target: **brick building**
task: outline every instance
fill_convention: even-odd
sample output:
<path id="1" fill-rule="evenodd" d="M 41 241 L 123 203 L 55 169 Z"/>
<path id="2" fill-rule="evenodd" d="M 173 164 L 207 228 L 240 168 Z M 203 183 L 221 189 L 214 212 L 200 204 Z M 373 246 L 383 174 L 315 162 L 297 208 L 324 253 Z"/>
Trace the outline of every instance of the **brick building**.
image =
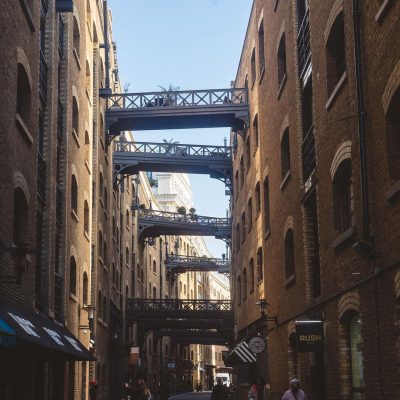
<path id="1" fill-rule="evenodd" d="M 270 386 L 271 398 L 279 398 L 287 387 L 289 378 L 298 377 L 312 399 L 373 399 L 398 398 L 400 385 L 399 370 L 399 233 L 395 222 L 399 218 L 398 189 L 399 125 L 400 4 L 395 1 L 306 0 L 272 1 L 255 0 L 253 6 L 235 83 L 235 87 L 248 87 L 250 110 L 249 129 L 239 137 L 234 162 L 234 193 L 232 201 L 233 227 L 233 256 L 232 279 L 235 287 L 237 340 L 245 340 L 258 333 L 265 334 L 265 321 L 254 304 L 261 299 L 268 300 L 268 370 L 263 373 Z M 324 342 L 323 351 L 299 353 L 296 343 L 296 320 L 317 320 L 323 322 Z M 248 381 L 250 365 L 237 367 L 243 382 Z"/>

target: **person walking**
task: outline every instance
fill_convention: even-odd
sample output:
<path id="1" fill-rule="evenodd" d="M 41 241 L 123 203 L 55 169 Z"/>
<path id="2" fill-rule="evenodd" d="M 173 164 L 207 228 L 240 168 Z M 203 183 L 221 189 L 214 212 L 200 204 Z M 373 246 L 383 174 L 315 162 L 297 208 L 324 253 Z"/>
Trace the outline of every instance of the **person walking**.
<path id="1" fill-rule="evenodd" d="M 223 380 L 220 378 L 218 378 L 217 383 L 213 388 L 212 391 L 211 400 L 227 400 L 228 395 L 228 391 L 227 387 L 223 385 Z"/>
<path id="2" fill-rule="evenodd" d="M 307 397 L 304 391 L 300 389 L 300 381 L 296 378 L 295 378 L 290 381 L 290 389 L 285 392 L 282 398 L 282 400 L 307 400 Z"/>
<path id="3" fill-rule="evenodd" d="M 256 379 L 255 383 L 252 384 L 248 392 L 248 400 L 264 400 L 266 399 L 265 392 L 265 381 L 263 377 L 259 376 Z"/>
<path id="4" fill-rule="evenodd" d="M 89 399 L 92 400 L 96 400 L 97 398 L 97 392 L 98 386 L 96 381 L 95 380 L 91 380 L 89 383 Z"/>

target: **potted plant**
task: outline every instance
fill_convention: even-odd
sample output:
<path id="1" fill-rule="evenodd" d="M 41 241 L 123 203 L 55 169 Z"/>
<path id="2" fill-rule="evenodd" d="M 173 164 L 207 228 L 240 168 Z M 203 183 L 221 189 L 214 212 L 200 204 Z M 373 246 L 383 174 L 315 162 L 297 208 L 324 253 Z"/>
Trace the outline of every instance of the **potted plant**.
<path id="1" fill-rule="evenodd" d="M 192 207 L 192 208 L 189 209 L 189 215 L 191 220 L 193 221 L 197 221 L 198 219 L 198 217 L 196 213 L 196 209 Z"/>
<path id="2" fill-rule="evenodd" d="M 161 99 L 158 99 L 160 104 L 158 105 L 167 106 L 172 106 L 176 105 L 176 96 L 173 92 L 177 91 L 181 88 L 177 86 L 174 86 L 170 84 L 167 89 L 166 87 L 160 86 L 158 87 L 162 90 Z"/>
<path id="3" fill-rule="evenodd" d="M 165 153 L 166 155 L 170 155 L 174 154 L 174 149 L 176 144 L 179 144 L 179 141 L 173 141 L 173 138 L 168 141 L 167 139 L 163 139 L 164 144 L 161 146 L 165 149 Z"/>

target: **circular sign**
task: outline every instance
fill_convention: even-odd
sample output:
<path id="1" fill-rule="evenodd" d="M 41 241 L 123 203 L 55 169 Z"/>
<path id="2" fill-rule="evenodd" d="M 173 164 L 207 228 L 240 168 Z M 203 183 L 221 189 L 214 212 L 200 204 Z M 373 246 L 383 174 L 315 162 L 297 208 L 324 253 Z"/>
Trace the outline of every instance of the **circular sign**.
<path id="1" fill-rule="evenodd" d="M 253 353 L 258 354 L 264 351 L 266 346 L 265 343 L 265 341 L 260 337 L 256 336 L 249 340 L 249 348 Z"/>

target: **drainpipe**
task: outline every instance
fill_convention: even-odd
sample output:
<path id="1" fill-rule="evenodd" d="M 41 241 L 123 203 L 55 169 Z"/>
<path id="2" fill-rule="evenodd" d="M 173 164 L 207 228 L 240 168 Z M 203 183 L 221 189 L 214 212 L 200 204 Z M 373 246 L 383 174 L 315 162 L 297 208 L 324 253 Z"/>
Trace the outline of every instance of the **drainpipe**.
<path id="1" fill-rule="evenodd" d="M 110 51 L 108 33 L 109 29 L 108 10 L 107 0 L 103 0 L 103 8 L 104 30 L 104 43 L 99 47 L 104 48 L 105 52 L 105 88 L 100 90 L 100 97 L 106 97 L 111 95 L 110 82 L 110 76 L 109 72 L 110 68 L 109 51 Z"/>
<path id="2" fill-rule="evenodd" d="M 353 17 L 354 39 L 354 49 L 355 71 L 357 98 L 358 133 L 359 137 L 360 172 L 362 209 L 363 219 L 363 239 L 369 242 L 370 236 L 369 199 L 368 183 L 367 160 L 365 117 L 364 100 L 363 86 L 362 65 L 361 39 L 360 20 L 360 13 L 361 15 L 359 0 L 353 0 Z"/>

